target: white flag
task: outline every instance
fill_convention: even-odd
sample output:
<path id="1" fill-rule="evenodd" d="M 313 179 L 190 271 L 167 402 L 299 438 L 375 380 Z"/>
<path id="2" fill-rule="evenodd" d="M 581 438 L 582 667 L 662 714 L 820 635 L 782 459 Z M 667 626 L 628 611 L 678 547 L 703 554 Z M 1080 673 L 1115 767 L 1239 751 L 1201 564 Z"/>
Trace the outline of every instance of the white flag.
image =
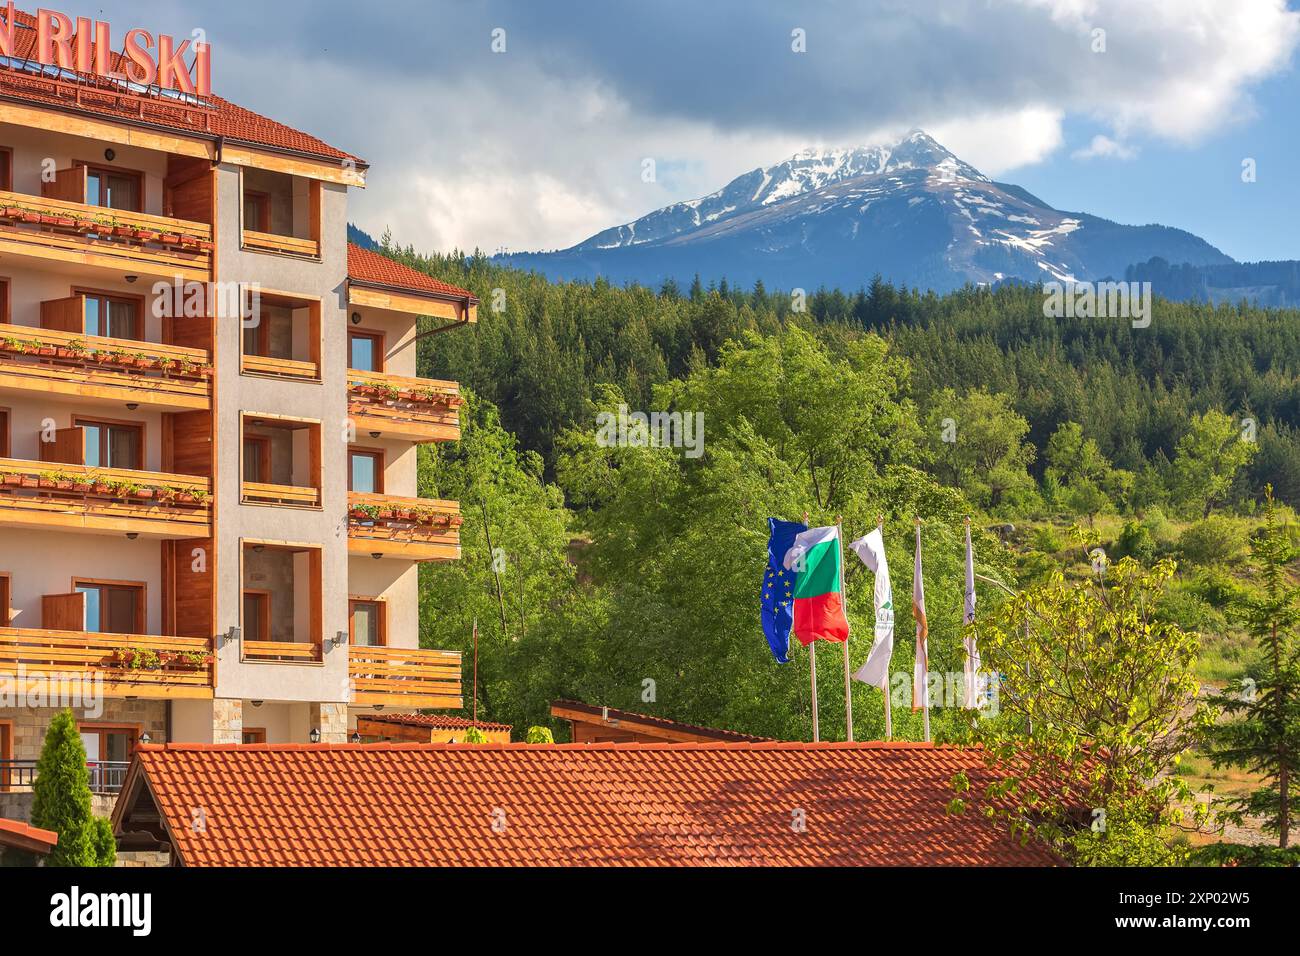
<path id="1" fill-rule="evenodd" d="M 922 709 L 923 702 L 928 709 L 928 622 L 926 616 L 922 566 L 920 525 L 916 529 L 912 604 L 916 631 L 913 682 L 912 710 Z"/>
<path id="2" fill-rule="evenodd" d="M 880 688 L 887 693 L 889 664 L 892 656 L 894 625 L 894 609 L 892 601 L 892 589 L 881 529 L 875 529 L 863 537 L 852 542 L 849 546 L 875 575 L 874 598 L 874 642 L 867 660 L 853 676 L 856 680 Z"/>
<path id="3" fill-rule="evenodd" d="M 966 654 L 964 668 L 964 708 L 973 709 L 978 708 L 980 693 L 977 685 L 980 666 L 980 659 L 973 627 L 975 620 L 976 597 L 974 580 L 973 555 L 969 523 L 965 530 L 965 592 L 964 623 L 968 626 L 963 641 Z"/>

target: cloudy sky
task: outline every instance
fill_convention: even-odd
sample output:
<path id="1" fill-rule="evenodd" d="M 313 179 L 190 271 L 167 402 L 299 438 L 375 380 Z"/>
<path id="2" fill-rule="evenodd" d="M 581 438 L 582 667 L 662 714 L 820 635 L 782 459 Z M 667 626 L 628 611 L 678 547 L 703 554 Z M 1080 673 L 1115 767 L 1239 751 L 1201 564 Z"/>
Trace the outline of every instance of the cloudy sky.
<path id="1" fill-rule="evenodd" d="M 202 27 L 213 45 L 214 86 L 222 95 L 358 153 L 372 163 L 371 186 L 353 199 L 352 219 L 376 236 L 389 226 L 398 240 L 425 249 L 559 249 L 671 202 L 704 195 L 751 168 L 775 163 L 806 146 L 867 145 L 919 126 L 985 173 L 1024 186 L 1058 208 L 1087 211 L 1127 223 L 1159 222 L 1189 229 L 1241 260 L 1299 258 L 1300 79 L 1294 71 L 1300 14 L 1284 0 L 817 0 L 385 0 L 229 0 L 220 4 L 190 0 L 63 0 L 56 10 L 110 19 L 118 36 L 133 25 L 180 36 Z M 657 181 L 644 183 L 640 170 L 645 157 L 655 158 Z M 1242 163 L 1254 159 L 1256 181 L 1242 182 Z M 806 52 L 793 51 L 795 30 L 805 37 Z"/>

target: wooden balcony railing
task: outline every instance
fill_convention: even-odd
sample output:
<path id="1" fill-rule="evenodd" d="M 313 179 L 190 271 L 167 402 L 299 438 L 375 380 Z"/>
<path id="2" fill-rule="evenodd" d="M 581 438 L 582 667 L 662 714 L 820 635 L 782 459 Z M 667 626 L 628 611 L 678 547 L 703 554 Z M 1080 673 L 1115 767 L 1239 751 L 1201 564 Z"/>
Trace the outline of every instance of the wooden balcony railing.
<path id="1" fill-rule="evenodd" d="M 460 436 L 459 409 L 464 400 L 460 397 L 458 383 L 364 371 L 348 370 L 348 414 L 354 421 L 359 435 L 377 431 L 386 437 L 400 438 L 420 442 L 458 440 Z"/>
<path id="2" fill-rule="evenodd" d="M 241 497 L 244 502 L 286 505 L 305 507 L 316 507 L 320 505 L 320 489 L 296 486 L 244 481 L 241 486 Z"/>
<path id="3" fill-rule="evenodd" d="M 457 560 L 460 556 L 459 530 L 462 520 L 458 502 L 432 499 L 398 497 L 390 495 L 349 492 L 349 553 L 402 558 L 418 561 Z"/>
<path id="4" fill-rule="evenodd" d="M 362 646 L 349 646 L 349 674 L 354 690 L 352 703 L 356 705 L 389 706 L 412 708 L 445 708 L 458 709 L 463 707 L 461 654 L 451 651 Z"/>
<path id="5" fill-rule="evenodd" d="M 243 234 L 243 248 L 253 251 L 316 259 L 320 258 L 320 244 L 318 240 L 299 238 L 244 229 Z"/>
<path id="6" fill-rule="evenodd" d="M 320 365 L 315 362 L 245 354 L 241 360 L 241 370 L 246 373 L 301 379 L 320 380 Z"/>
<path id="7" fill-rule="evenodd" d="M 261 661 L 295 662 L 300 663 L 321 661 L 321 650 L 319 645 L 313 643 L 243 640 L 242 645 L 242 656 L 244 660 Z"/>
<path id="8" fill-rule="evenodd" d="M 172 538 L 208 536 L 211 532 L 211 480 L 204 477 L 50 462 L 0 459 L 0 525 L 48 529 L 133 533 Z"/>
<path id="9" fill-rule="evenodd" d="M 0 389 L 19 389 L 118 402 L 132 402 L 188 410 L 210 409 L 212 368 L 206 350 L 149 342 L 78 334 L 73 332 L 0 323 Z"/>
<path id="10" fill-rule="evenodd" d="M 167 278 L 178 276 L 186 280 L 208 281 L 211 277 L 213 230 L 209 224 L 96 206 L 82 202 L 47 198 L 0 190 L 0 255 L 25 255 L 77 265 L 88 265 Z"/>
<path id="11" fill-rule="evenodd" d="M 42 686 L 49 695 L 60 691 L 70 694 L 86 677 L 102 679 L 105 694 L 112 697 L 169 698 L 211 698 L 213 694 L 215 667 L 210 639 L 130 634 L 108 634 L 66 630 L 10 628 L 0 628 L 0 671 L 11 677 L 21 675 L 23 694 Z"/>

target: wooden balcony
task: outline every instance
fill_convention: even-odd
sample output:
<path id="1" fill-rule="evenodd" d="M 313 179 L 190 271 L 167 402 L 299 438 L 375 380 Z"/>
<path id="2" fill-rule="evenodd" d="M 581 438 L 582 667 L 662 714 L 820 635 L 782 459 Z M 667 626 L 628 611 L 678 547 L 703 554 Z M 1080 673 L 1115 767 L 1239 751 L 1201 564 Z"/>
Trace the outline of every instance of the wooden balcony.
<path id="1" fill-rule="evenodd" d="M 130 697 L 149 698 L 200 699 L 213 697 L 215 666 L 210 639 L 130 634 L 108 634 L 69 630 L 8 628 L 0 628 L 0 672 L 19 677 L 18 693 L 44 689 L 47 693 L 83 691 L 82 680 L 102 678 L 104 695 L 115 698 Z"/>
<path id="2" fill-rule="evenodd" d="M 85 195 L 84 170 L 82 166 L 79 180 L 77 170 L 61 170 L 58 181 L 75 201 L 0 191 L 0 256 L 33 258 L 81 267 L 104 268 L 119 274 L 126 272 L 167 279 L 179 276 L 184 280 L 209 281 L 212 273 L 213 231 L 209 224 L 96 206 L 78 200 Z"/>
<path id="3" fill-rule="evenodd" d="M 118 404 L 132 402 L 169 411 L 207 410 L 211 407 L 212 367 L 206 350 L 141 341 L 84 335 L 67 331 L 0 323 L 0 391 L 12 390 L 49 393 Z"/>
<path id="4" fill-rule="evenodd" d="M 0 458 L 0 526 L 107 533 L 137 534 L 159 538 L 205 537 L 211 534 L 211 480 L 205 477 Z"/>
<path id="5" fill-rule="evenodd" d="M 358 436 L 378 432 L 384 437 L 423 442 L 458 440 L 460 436 L 459 409 L 464 400 L 460 397 L 458 383 L 355 370 L 348 370 L 348 415 L 355 423 Z"/>
<path id="6" fill-rule="evenodd" d="M 353 705 L 390 706 L 405 708 L 440 708 L 459 709 L 463 707 L 461 654 L 453 651 L 361 646 L 349 646 L 349 675 L 353 685 Z"/>
<path id="7" fill-rule="evenodd" d="M 241 485 L 241 500 L 246 503 L 285 505 L 301 507 L 320 507 L 320 489 L 296 486 L 244 481 Z"/>
<path id="8" fill-rule="evenodd" d="M 460 556 L 459 530 L 462 520 L 458 502 L 451 501 L 349 492 L 348 546 L 350 554 L 390 557 L 418 561 L 445 561 L 458 560 Z"/>
<path id="9" fill-rule="evenodd" d="M 320 244 L 318 240 L 299 238 L 245 229 L 242 234 L 243 246 L 246 250 L 311 259 L 320 259 Z"/>
<path id="10" fill-rule="evenodd" d="M 243 640 L 241 649 L 243 661 L 252 661 L 300 663 L 312 663 L 321 661 L 321 649 L 319 645 L 312 643 Z"/>

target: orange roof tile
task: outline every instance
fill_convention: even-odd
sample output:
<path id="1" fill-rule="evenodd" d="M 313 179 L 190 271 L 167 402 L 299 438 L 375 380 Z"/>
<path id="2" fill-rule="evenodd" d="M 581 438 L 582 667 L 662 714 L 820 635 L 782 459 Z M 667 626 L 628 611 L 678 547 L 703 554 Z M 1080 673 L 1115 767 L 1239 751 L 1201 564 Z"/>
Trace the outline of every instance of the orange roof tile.
<path id="1" fill-rule="evenodd" d="M 978 789 L 991 777 L 977 751 L 921 744 L 771 742 L 754 744 L 529 745 L 525 744 L 141 745 L 112 817 L 119 834 L 148 828 L 151 797 L 167 826 L 167 835 L 183 865 L 362 865 L 1050 865 L 1059 862 L 1046 848 L 1005 835 L 978 814 L 948 815 L 953 773 L 964 770 Z M 192 826 L 194 807 L 204 807 L 204 827 Z"/>
<path id="2" fill-rule="evenodd" d="M 205 119 L 196 112 L 180 110 L 172 101 L 160 96 L 133 99 L 129 106 L 115 100 L 113 96 L 86 88 L 78 101 L 53 91 L 49 83 L 8 69 L 0 69 L 0 98 L 10 98 L 62 109 L 185 132 L 207 139 L 224 138 L 267 148 L 289 151 L 332 160 L 352 159 L 361 167 L 368 165 L 358 157 L 329 145 L 315 137 L 246 109 L 214 95 L 208 101 L 215 111 Z M 15 11 L 15 59 L 29 59 L 35 64 L 35 17 L 23 11 Z M 115 51 L 111 56 L 111 68 L 119 71 L 122 55 Z"/>
<path id="3" fill-rule="evenodd" d="M 58 843 L 58 833 L 34 827 L 25 822 L 6 818 L 0 818 L 0 847 L 7 846 L 47 853 Z"/>
<path id="4" fill-rule="evenodd" d="M 478 301 L 474 294 L 466 290 L 434 278 L 378 253 L 350 242 L 348 248 L 348 276 L 351 281 L 365 285 L 374 285 L 406 291 L 418 295 L 426 295 L 438 298 L 464 300 L 474 303 Z"/>
<path id="5" fill-rule="evenodd" d="M 472 726 L 482 730 L 508 732 L 512 730 L 512 725 L 482 721 L 476 721 L 460 716 L 441 714 L 402 713 L 364 715 L 363 719 L 367 721 L 397 724 L 407 726 L 425 727 L 448 730 L 464 730 Z"/>
<path id="6" fill-rule="evenodd" d="M 769 741 L 774 738 L 761 737 L 724 729 L 699 726 L 680 722 L 661 717 L 630 712 L 615 708 L 608 708 L 570 700 L 555 700 L 551 706 L 552 716 L 568 719 L 568 715 L 557 711 L 574 711 L 596 718 L 598 723 L 606 717 L 611 721 L 617 721 L 622 728 L 631 731 L 652 733 L 657 729 L 683 735 L 691 735 L 699 738 L 724 742 L 758 742 Z"/>

